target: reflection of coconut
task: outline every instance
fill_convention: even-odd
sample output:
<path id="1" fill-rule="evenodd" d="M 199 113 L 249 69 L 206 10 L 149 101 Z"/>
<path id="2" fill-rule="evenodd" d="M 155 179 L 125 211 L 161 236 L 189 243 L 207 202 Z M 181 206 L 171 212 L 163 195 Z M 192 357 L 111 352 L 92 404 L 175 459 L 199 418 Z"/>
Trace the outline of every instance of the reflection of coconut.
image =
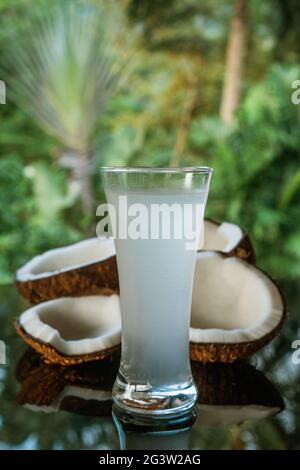
<path id="1" fill-rule="evenodd" d="M 106 416 L 111 417 L 112 404 L 113 404 L 111 391 L 93 390 L 93 389 L 78 387 L 72 387 L 66 386 L 57 402 L 60 402 L 59 409 L 65 411 L 86 416 L 97 417 Z"/>
<path id="2" fill-rule="evenodd" d="M 111 296 L 93 296 L 73 298 L 63 298 L 45 302 L 30 308 L 21 315 L 15 325 L 18 333 L 29 345 L 45 357 L 48 362 L 65 365 L 76 364 L 97 359 L 101 359 L 108 356 L 119 347 L 121 340 L 121 320 L 119 298 L 116 294 Z"/>
<path id="3" fill-rule="evenodd" d="M 269 380 L 265 377 L 263 373 L 257 370 L 252 366 L 246 363 L 239 362 L 232 364 L 205 364 L 192 362 L 192 368 L 193 376 L 198 388 L 198 416 L 197 423 L 204 426 L 227 425 L 235 423 L 240 423 L 248 419 L 261 419 L 270 416 L 279 412 L 284 408 L 284 403 L 282 397 Z"/>
<path id="4" fill-rule="evenodd" d="M 227 257 L 223 254 L 214 252 L 199 252 L 197 256 L 193 292 L 190 337 L 190 351 L 191 359 L 206 362 L 230 362 L 247 357 L 272 340 L 279 331 L 286 316 L 286 309 L 282 295 L 272 280 L 258 268 L 236 257 Z"/>
<path id="5" fill-rule="evenodd" d="M 34 411 L 54 412 L 62 410 L 84 415 L 95 416 L 110 416 L 112 404 L 111 392 L 118 368 L 119 362 L 119 354 L 114 354 L 109 359 L 66 367 L 46 364 L 42 361 L 42 357 L 32 350 L 28 350 L 22 357 L 17 366 L 16 375 L 22 386 L 17 398 L 19 404 L 24 405 Z"/>
<path id="6" fill-rule="evenodd" d="M 249 237 L 240 227 L 234 224 L 225 222 L 220 224 L 214 221 L 207 219 L 204 224 L 204 243 L 201 249 L 207 251 L 219 251 L 225 253 L 229 256 L 236 256 L 246 260 L 254 264 L 255 262 L 255 256 L 253 246 Z"/>
<path id="7" fill-rule="evenodd" d="M 96 417 L 105 416 L 111 416 L 112 404 L 112 398 L 111 391 L 92 389 L 86 387 L 65 385 L 62 390 L 58 393 L 50 404 L 46 405 L 27 403 L 21 403 L 29 409 L 33 411 L 42 411 L 46 413 L 51 413 L 59 411 L 67 411 L 72 413 Z"/>
<path id="8" fill-rule="evenodd" d="M 102 239 L 92 238 L 69 246 L 55 249 L 48 251 L 41 255 L 35 257 L 18 270 L 16 274 L 16 285 L 22 296 L 32 304 L 60 297 L 100 294 L 110 294 L 118 290 L 118 278 L 114 243 L 112 239 Z"/>
<path id="9" fill-rule="evenodd" d="M 60 410 L 91 416 L 108 416 L 111 412 L 111 391 L 119 366 L 120 353 L 115 353 L 108 359 L 64 367 L 59 365 L 45 364 L 42 357 L 34 351 L 29 348 L 19 361 L 16 370 L 16 376 L 21 385 L 17 399 L 19 404 L 25 405 L 35 411 L 53 412 Z M 281 411 L 285 406 L 279 393 L 263 373 L 246 363 L 238 362 L 231 364 L 204 364 L 191 361 L 192 373 L 199 392 L 198 403 L 198 417 L 197 424 L 201 426 L 209 426 L 239 423 L 247 419 L 260 419 Z M 193 423 L 185 421 L 172 424 L 172 430 L 187 429 Z M 122 430 L 131 433 L 133 437 L 137 428 L 129 421 L 122 424 Z M 145 429 L 149 432 L 158 431 L 153 422 L 153 430 L 148 423 Z M 160 428 L 165 432 L 167 428 Z"/>

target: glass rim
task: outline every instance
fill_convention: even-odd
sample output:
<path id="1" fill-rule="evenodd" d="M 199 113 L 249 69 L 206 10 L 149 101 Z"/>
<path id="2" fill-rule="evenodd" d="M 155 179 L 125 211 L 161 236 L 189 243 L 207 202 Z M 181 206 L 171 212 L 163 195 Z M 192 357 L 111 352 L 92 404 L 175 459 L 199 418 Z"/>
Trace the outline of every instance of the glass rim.
<path id="1" fill-rule="evenodd" d="M 163 167 L 133 166 L 134 167 L 126 166 L 104 166 L 99 168 L 100 173 L 155 173 L 153 174 L 162 173 L 171 173 L 180 174 L 189 173 L 206 174 L 210 174 L 214 172 L 213 168 L 205 166 L 183 167 Z"/>

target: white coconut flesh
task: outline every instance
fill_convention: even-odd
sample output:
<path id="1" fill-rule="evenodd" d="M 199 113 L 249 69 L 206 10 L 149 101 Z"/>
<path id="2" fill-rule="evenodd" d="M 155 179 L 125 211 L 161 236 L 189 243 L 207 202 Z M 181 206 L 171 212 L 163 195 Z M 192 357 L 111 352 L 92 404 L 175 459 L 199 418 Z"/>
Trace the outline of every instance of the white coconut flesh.
<path id="1" fill-rule="evenodd" d="M 244 405 L 240 406 L 236 405 L 225 406 L 221 405 L 212 405 L 198 404 L 197 407 L 198 414 L 197 415 L 197 424 L 204 427 L 215 426 L 224 426 L 234 424 L 239 424 L 248 420 L 257 420 L 264 419 L 277 413 L 280 411 L 280 407 L 275 407 L 259 405 Z"/>
<path id="2" fill-rule="evenodd" d="M 198 343 L 239 343 L 257 340 L 272 331 L 281 321 L 284 309 L 282 297 L 276 285 L 259 269 L 236 257 L 225 258 L 222 254 L 211 252 L 198 252 L 196 262 L 193 289 L 190 336 L 190 341 Z"/>
<path id="3" fill-rule="evenodd" d="M 25 403 L 25 407 L 33 411 L 42 411 L 46 413 L 50 413 L 55 412 L 60 410 L 61 404 L 64 398 L 69 397 L 74 397 L 79 398 L 86 401 L 91 400 L 102 402 L 108 401 L 112 400 L 112 394 L 111 390 L 99 390 L 82 387 L 71 385 L 67 385 L 59 394 L 55 400 L 49 405 L 44 405 L 40 406 L 29 403 Z"/>
<path id="4" fill-rule="evenodd" d="M 16 272 L 16 279 L 19 281 L 25 281 L 38 279 L 85 266 L 96 262 L 103 261 L 115 255 L 115 247 L 113 239 L 109 238 L 98 238 L 94 237 L 71 245 L 50 250 L 33 258 Z"/>
<path id="5" fill-rule="evenodd" d="M 216 223 L 209 220 L 204 220 L 204 241 L 203 238 L 203 230 L 202 232 L 202 236 L 200 236 L 199 249 L 206 250 L 213 250 L 228 253 L 236 247 L 243 237 L 243 233 L 240 227 L 234 224 L 230 223 L 224 222 L 220 225 Z"/>
<path id="6" fill-rule="evenodd" d="M 62 298 L 49 301 L 39 304 L 27 310 L 20 316 L 19 321 L 25 332 L 36 339 L 53 346 L 56 350 L 65 355 L 82 355 L 104 350 L 118 345 L 121 341 L 121 320 L 119 296 L 115 295 L 109 296 L 90 296 L 75 298 Z"/>

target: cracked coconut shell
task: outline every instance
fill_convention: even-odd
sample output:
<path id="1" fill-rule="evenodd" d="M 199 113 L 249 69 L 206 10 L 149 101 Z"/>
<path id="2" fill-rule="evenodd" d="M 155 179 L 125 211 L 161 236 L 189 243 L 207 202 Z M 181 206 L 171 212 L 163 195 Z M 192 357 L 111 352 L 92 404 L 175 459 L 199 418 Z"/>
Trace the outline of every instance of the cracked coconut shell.
<path id="1" fill-rule="evenodd" d="M 15 284 L 21 295 L 25 299 L 31 304 L 35 304 L 60 297 L 92 295 L 98 294 L 107 295 L 118 292 L 118 277 L 114 241 L 108 238 L 91 238 L 71 245 L 50 250 L 40 255 L 33 258 L 16 272 Z"/>
<path id="2" fill-rule="evenodd" d="M 272 340 L 279 332 L 287 315 L 286 304 L 280 291 L 272 279 L 260 269 L 237 257 L 228 257 L 224 254 L 210 251 L 211 252 L 198 252 L 196 262 L 193 290 L 191 316 L 190 341 L 190 359 L 205 362 L 230 362 L 247 358 Z"/>
<path id="3" fill-rule="evenodd" d="M 54 364 L 67 365 L 78 364 L 108 357 L 120 348 L 121 338 L 121 320 L 119 295 L 106 296 L 68 297 L 45 302 L 34 306 L 22 313 L 15 323 L 15 327 L 17 332 L 27 344 L 43 356 L 46 362 Z"/>

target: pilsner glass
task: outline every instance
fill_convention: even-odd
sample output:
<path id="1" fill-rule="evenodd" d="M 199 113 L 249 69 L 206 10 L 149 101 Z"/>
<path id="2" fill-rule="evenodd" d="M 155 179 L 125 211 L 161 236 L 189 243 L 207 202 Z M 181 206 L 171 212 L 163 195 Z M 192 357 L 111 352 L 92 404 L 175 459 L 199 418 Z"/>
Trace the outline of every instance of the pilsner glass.
<path id="1" fill-rule="evenodd" d="M 102 167 L 101 171 L 112 229 L 114 233 L 119 277 L 122 324 L 122 348 L 120 368 L 113 390 L 113 398 L 117 407 L 124 412 L 152 418 L 158 417 L 175 416 L 190 409 L 196 401 L 197 393 L 191 374 L 189 355 L 189 331 L 192 289 L 195 259 L 203 224 L 204 211 L 213 169 L 207 167 L 179 168 L 117 167 Z"/>

